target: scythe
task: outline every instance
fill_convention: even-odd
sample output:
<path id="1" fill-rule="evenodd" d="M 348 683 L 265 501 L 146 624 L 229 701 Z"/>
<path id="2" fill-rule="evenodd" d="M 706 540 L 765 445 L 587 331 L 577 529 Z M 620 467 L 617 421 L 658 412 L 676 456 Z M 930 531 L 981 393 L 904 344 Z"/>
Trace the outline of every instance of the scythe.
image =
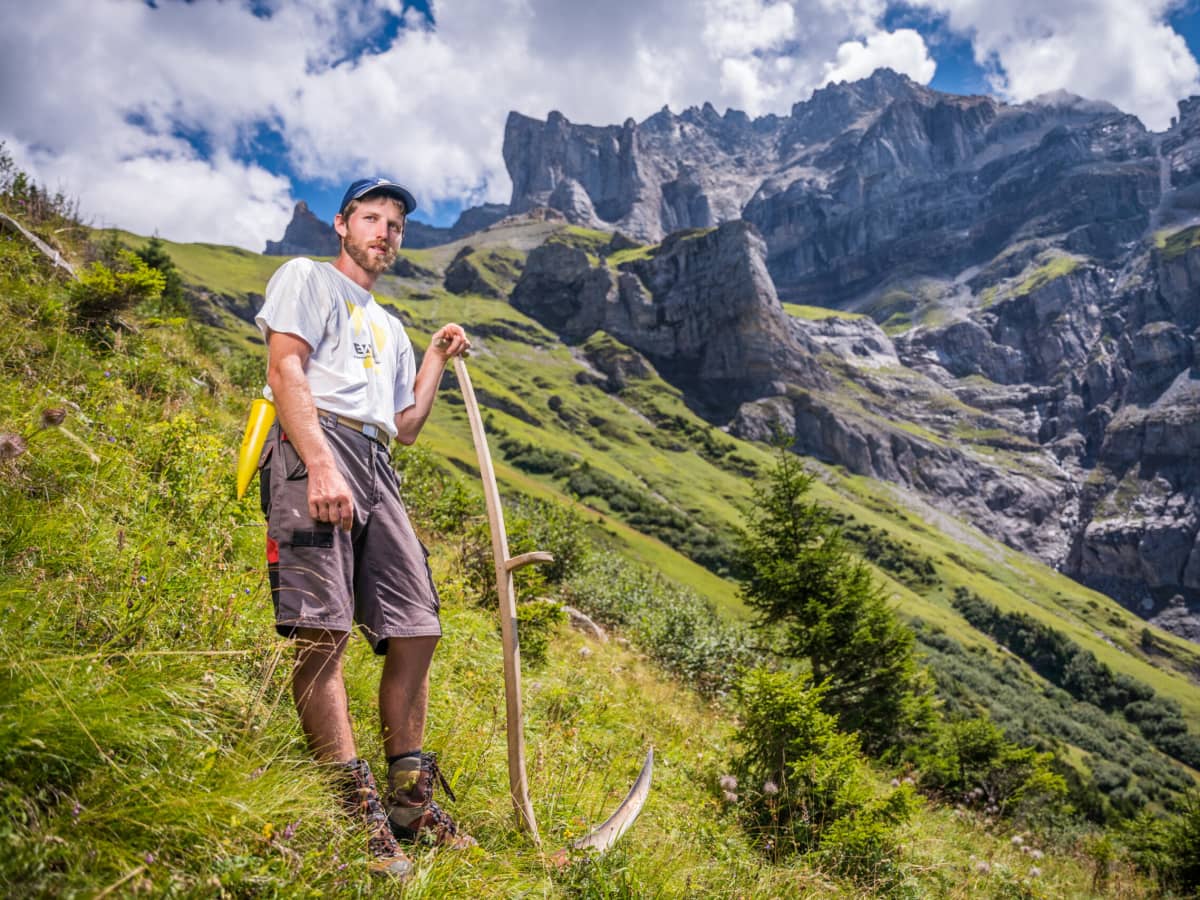
<path id="1" fill-rule="evenodd" d="M 482 478 L 491 536 L 500 606 L 506 700 L 506 716 L 510 791 L 519 827 L 529 832 L 539 847 L 541 843 L 529 794 L 525 762 L 516 607 L 512 572 L 526 565 L 554 561 L 550 553 L 539 550 L 510 558 L 498 487 L 478 405 L 464 359 L 455 356 L 454 367 L 464 399 Z M 605 851 L 628 829 L 642 809 L 650 788 L 653 764 L 653 751 L 651 747 L 644 761 L 640 774 L 623 802 L 603 824 L 553 855 L 550 859 L 560 866 L 569 860 L 569 849 Z"/>

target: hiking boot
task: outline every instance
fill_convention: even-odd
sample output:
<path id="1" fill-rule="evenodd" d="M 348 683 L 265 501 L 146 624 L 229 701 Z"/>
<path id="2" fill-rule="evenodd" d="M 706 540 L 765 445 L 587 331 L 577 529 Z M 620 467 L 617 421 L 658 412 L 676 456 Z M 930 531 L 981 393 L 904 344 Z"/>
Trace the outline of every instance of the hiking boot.
<path id="1" fill-rule="evenodd" d="M 452 802 L 456 799 L 437 764 L 435 754 L 422 753 L 417 756 L 406 756 L 392 763 L 388 773 L 389 790 L 384 801 L 392 834 L 398 840 L 413 843 L 420 841 L 452 849 L 465 849 L 478 844 L 474 838 L 459 829 L 455 822 L 433 799 L 435 778 Z"/>
<path id="2" fill-rule="evenodd" d="M 342 765 L 343 777 L 341 800 L 346 813 L 353 818 L 362 820 L 367 827 L 368 841 L 369 868 L 372 873 L 404 879 L 412 875 L 413 863 L 400 848 L 390 829 L 387 815 L 384 810 L 374 777 L 366 760 L 357 758 Z"/>

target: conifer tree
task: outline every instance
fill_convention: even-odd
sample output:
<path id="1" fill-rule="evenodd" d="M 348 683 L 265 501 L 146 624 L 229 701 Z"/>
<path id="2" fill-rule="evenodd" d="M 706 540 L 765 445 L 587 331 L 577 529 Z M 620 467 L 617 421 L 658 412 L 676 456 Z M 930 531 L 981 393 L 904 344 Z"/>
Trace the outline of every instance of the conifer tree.
<path id="1" fill-rule="evenodd" d="M 824 708 L 837 717 L 842 728 L 858 731 L 866 748 L 876 751 L 904 743 L 907 735 L 925 725 L 931 713 L 924 678 L 915 661 L 913 632 L 896 618 L 869 567 L 849 550 L 827 510 L 809 497 L 813 477 L 805 472 L 798 457 L 780 447 L 777 462 L 747 515 L 747 528 L 740 534 L 739 557 L 742 573 L 741 597 L 758 615 L 760 626 L 779 628 L 785 654 L 809 663 L 814 683 L 824 686 Z"/>
<path id="2" fill-rule="evenodd" d="M 188 309 L 186 298 L 183 291 L 182 279 L 161 239 L 156 235 L 149 239 L 144 247 L 135 252 L 147 266 L 158 271 L 164 276 L 165 284 L 159 302 L 160 311 L 166 315 L 185 315 Z"/>

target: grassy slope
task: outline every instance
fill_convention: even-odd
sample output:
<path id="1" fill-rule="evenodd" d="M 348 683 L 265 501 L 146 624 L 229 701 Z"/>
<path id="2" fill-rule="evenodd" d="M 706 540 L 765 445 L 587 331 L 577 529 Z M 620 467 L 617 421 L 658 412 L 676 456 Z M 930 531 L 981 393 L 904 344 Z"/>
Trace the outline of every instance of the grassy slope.
<path id="1" fill-rule="evenodd" d="M 60 325 L 59 288 L 10 242 L 0 241 L 0 308 L 6 324 L 0 344 L 0 422 L 5 430 L 30 433 L 43 404 L 66 404 L 71 432 L 99 455 L 96 464 L 62 430 L 33 431 L 28 452 L 0 463 L 0 764 L 0 801 L 6 810 L 0 880 L 14 895 L 355 896 L 399 891 L 370 880 L 361 867 L 361 838 L 346 830 L 303 747 L 288 698 L 285 645 L 273 636 L 260 557 L 262 532 L 253 498 L 232 498 L 232 460 L 247 397 L 225 379 L 219 360 L 219 337 L 163 324 L 123 338 L 118 352 L 97 351 Z M 406 897 L 615 896 L 827 896 L 855 891 L 803 867 L 767 866 L 750 848 L 712 783 L 732 754 L 730 721 L 621 647 L 560 632 L 546 668 L 526 673 L 531 790 L 549 850 L 593 824 L 617 804 L 648 744 L 659 754 L 651 803 L 618 850 L 599 863 L 558 872 L 513 825 L 507 802 L 499 643 L 494 615 L 465 601 L 447 546 L 435 546 L 434 564 L 443 593 L 446 639 L 435 663 L 429 746 L 439 748 L 460 798 L 455 810 L 482 842 L 478 851 L 422 857 Z M 1086 864 L 1070 852 L 1051 852 L 1036 883 L 1006 834 L 932 807 L 919 813 L 911 826 L 904 868 L 913 893 L 961 897 L 1036 887 L 1058 897 L 1083 894 L 1089 878 Z M 361 746 L 375 747 L 373 690 L 379 662 L 354 641 L 347 663 L 351 705 Z M 1133 894 L 1141 889 L 1121 873 L 1117 883 Z M 977 870 L 977 858 L 994 864 L 989 875 Z"/>

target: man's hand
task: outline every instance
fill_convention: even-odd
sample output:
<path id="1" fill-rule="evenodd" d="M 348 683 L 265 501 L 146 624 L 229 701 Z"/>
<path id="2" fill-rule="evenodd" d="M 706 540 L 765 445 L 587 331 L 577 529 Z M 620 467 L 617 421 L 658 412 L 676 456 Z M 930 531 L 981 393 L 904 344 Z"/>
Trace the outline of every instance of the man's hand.
<path id="1" fill-rule="evenodd" d="M 353 522 L 353 500 L 348 484 L 336 464 L 331 464 L 308 468 L 308 493 L 309 515 L 313 520 L 340 525 L 347 533 L 351 530 Z"/>
<path id="2" fill-rule="evenodd" d="M 441 357 L 443 365 L 451 358 L 465 354 L 471 346 L 464 329 L 456 323 L 448 323 L 433 334 L 429 350 Z"/>

